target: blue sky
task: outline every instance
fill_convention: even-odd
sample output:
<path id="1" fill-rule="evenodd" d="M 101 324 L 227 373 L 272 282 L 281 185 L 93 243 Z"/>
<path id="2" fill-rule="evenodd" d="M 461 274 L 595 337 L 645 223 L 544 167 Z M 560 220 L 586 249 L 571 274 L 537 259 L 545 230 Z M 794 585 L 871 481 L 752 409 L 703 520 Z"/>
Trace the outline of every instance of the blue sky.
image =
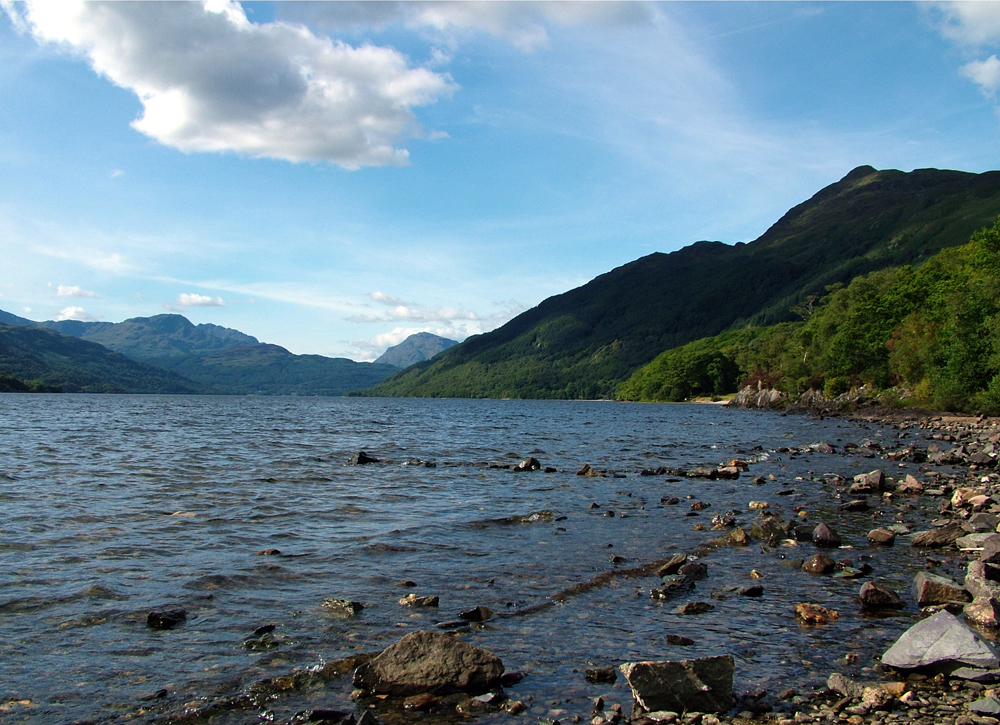
<path id="1" fill-rule="evenodd" d="M 935 166 L 977 172 L 999 168 L 1000 3 L 461 3 L 115 3 L 111 5 L 2 1 L 0 36 L 0 308 L 33 319 L 122 319 L 179 310 L 193 321 L 230 326 L 296 352 L 371 359 L 412 332 L 425 330 L 458 339 L 494 328 L 526 308 L 653 251 L 669 252 L 698 240 L 751 241 L 795 204 L 862 164 L 903 170 Z"/>

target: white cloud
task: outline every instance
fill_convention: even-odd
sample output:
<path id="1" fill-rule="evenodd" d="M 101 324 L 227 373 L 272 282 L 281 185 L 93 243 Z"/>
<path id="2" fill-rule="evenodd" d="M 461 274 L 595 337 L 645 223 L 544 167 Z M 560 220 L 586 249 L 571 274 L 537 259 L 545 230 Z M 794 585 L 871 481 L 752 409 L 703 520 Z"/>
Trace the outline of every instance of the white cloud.
<path id="1" fill-rule="evenodd" d="M 300 19 L 314 24 L 338 27 L 353 26 L 382 27 L 394 23 L 402 23 L 412 29 L 430 29 L 439 32 L 451 44 L 457 42 L 456 36 L 472 31 L 483 32 L 502 38 L 527 51 L 548 44 L 549 37 L 546 25 L 566 26 L 586 24 L 601 26 L 649 23 L 653 14 L 646 3 L 630 2 L 536 2 L 528 0 L 513 2 L 456 2 L 451 0 L 435 1 L 425 2 L 351 2 L 279 4 L 276 10 L 281 16 Z"/>
<path id="2" fill-rule="evenodd" d="M 411 110 L 450 94 L 456 86 L 447 75 L 409 66 L 405 57 L 395 49 L 365 45 L 357 48 L 312 34 L 307 28 L 280 22 L 253 24 L 236 2 L 186 3 L 52 3 L 30 0 L 22 17 L 8 4 L 4 7 L 14 20 L 27 26 L 39 43 L 59 43 L 86 58 L 95 71 L 137 94 L 144 110 L 132 127 L 164 144 L 186 152 L 236 152 L 244 155 L 299 161 L 329 161 L 351 169 L 367 165 L 406 164 L 409 152 L 394 144 L 423 134 Z"/>
<path id="3" fill-rule="evenodd" d="M 481 319 L 479 315 L 463 308 L 454 308 L 446 306 L 434 307 L 407 302 L 400 298 L 388 295 L 380 291 L 374 291 L 368 295 L 375 301 L 390 308 L 380 314 L 365 313 L 345 318 L 349 321 L 367 323 L 382 321 L 394 321 L 403 320 L 413 322 L 450 322 L 462 320 L 467 321 L 477 321 Z"/>
<path id="4" fill-rule="evenodd" d="M 117 178 L 121 176 L 125 175 L 125 171 L 120 169 L 114 169 L 109 172 L 109 178 Z"/>
<path id="5" fill-rule="evenodd" d="M 1000 61 L 995 54 L 984 61 L 973 61 L 961 67 L 960 73 L 980 86 L 982 93 L 989 98 L 994 97 L 1000 88 Z"/>
<path id="6" fill-rule="evenodd" d="M 411 335 L 421 332 L 427 332 L 451 339 L 456 339 L 460 341 L 468 335 L 449 327 L 431 326 L 429 327 L 397 327 L 388 332 L 378 334 L 366 340 L 358 340 L 350 342 L 355 347 L 357 359 L 365 361 L 373 360 L 382 354 L 390 347 L 397 345 Z"/>
<path id="7" fill-rule="evenodd" d="M 978 47 L 1000 41 L 1000 3 L 978 0 L 963 2 L 928 2 L 927 7 L 938 14 L 938 27 L 944 37 L 960 45 Z"/>
<path id="8" fill-rule="evenodd" d="M 91 298 L 98 298 L 99 296 L 96 292 L 89 291 L 77 286 L 72 286 L 58 285 L 56 293 L 58 297 Z"/>
<path id="9" fill-rule="evenodd" d="M 59 312 L 56 319 L 59 321 L 73 320 L 80 321 L 95 321 L 99 318 L 91 314 L 86 312 L 83 308 L 75 306 L 69 306 Z"/>
<path id="10" fill-rule="evenodd" d="M 102 271 L 122 274 L 132 270 L 132 266 L 128 261 L 126 257 L 119 253 L 111 253 L 90 249 L 64 248 L 60 249 L 51 247 L 39 246 L 36 251 L 45 256 L 81 263 L 88 267 Z"/>
<path id="11" fill-rule="evenodd" d="M 193 293 L 183 293 L 178 295 L 176 303 L 179 306 L 184 308 L 189 307 L 225 307 L 224 301 L 219 297 L 214 297 Z"/>

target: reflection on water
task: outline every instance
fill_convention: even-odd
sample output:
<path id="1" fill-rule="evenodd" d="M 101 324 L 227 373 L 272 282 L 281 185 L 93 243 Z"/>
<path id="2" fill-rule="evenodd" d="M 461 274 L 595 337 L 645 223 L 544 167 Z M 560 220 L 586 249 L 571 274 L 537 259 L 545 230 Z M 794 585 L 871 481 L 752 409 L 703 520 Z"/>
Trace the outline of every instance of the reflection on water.
<path id="1" fill-rule="evenodd" d="M 579 402 L 45 395 L 0 395 L 0 702 L 31 701 L 5 708 L 5 723 L 114 719 L 164 687 L 176 707 L 293 670 L 384 647 L 409 631 L 453 619 L 461 611 L 483 604 L 504 615 L 463 636 L 501 656 L 508 668 L 530 673 L 512 692 L 532 700 L 531 715 L 545 716 L 554 706 L 587 715 L 590 698 L 615 688 L 614 698 L 627 701 L 622 687 L 584 683 L 582 669 L 640 659 L 676 659 L 731 652 L 737 659 L 737 686 L 778 690 L 821 682 L 847 653 L 861 653 L 857 668 L 865 666 L 916 617 L 913 607 L 889 618 L 862 618 L 854 600 L 861 581 L 808 576 L 787 563 L 814 554 L 811 545 L 763 551 L 761 545 L 717 550 L 706 557 L 710 574 L 689 597 L 716 605 L 700 617 L 674 614 L 677 603 L 649 600 L 656 576 L 614 577 L 545 608 L 551 596 L 615 569 L 630 569 L 679 551 L 690 552 L 720 532 L 693 530 L 723 512 L 750 523 L 749 501 L 764 500 L 787 519 L 801 505 L 812 521 L 829 520 L 853 548 L 838 552 L 838 559 L 870 554 L 875 576 L 904 591 L 922 562 L 904 545 L 890 551 L 868 551 L 864 535 L 878 523 L 923 523 L 903 502 L 860 514 L 840 513 L 823 473 L 850 475 L 879 466 L 898 476 L 910 469 L 892 463 L 838 455 L 773 453 L 778 447 L 827 441 L 837 446 L 869 438 L 895 444 L 896 432 L 846 423 L 697 406 L 635 405 Z M 754 460 L 751 472 L 732 482 L 638 475 L 642 469 L 717 464 L 736 457 Z M 349 677 L 274 706 L 278 713 L 319 706 L 349 708 Z M 836 625 L 805 630 L 791 616 L 798 601 L 814 601 L 841 610 Z M 188 621 L 173 631 L 150 630 L 144 623 L 150 609 L 186 608 Z M 354 618 L 336 617 L 320 605 L 330 597 L 361 601 L 366 607 Z M 277 649 L 256 650 L 242 645 L 257 627 L 273 622 Z M 764 596 L 751 601 L 724 590 L 750 583 L 750 569 L 763 571 Z M 396 602 L 407 593 L 441 596 L 438 609 L 405 609 Z M 530 455 L 558 471 L 515 473 L 505 467 Z M 593 479 L 573 475 L 585 462 L 615 474 Z M 381 463 L 346 467 L 347 458 L 362 449 Z M 694 639 L 686 648 L 666 644 L 668 633 Z M 691 500 L 712 504 L 692 517 Z"/>

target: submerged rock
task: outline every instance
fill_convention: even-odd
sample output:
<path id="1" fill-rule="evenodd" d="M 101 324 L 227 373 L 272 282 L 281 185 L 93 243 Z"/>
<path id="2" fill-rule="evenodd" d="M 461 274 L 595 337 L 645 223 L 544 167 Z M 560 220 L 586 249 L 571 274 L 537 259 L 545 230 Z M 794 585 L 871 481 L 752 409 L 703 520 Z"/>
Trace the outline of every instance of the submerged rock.
<path id="1" fill-rule="evenodd" d="M 824 554 L 816 554 L 805 561 L 801 566 L 802 571 L 812 574 L 822 575 L 832 572 L 836 567 L 836 562 L 828 556 Z"/>
<path id="2" fill-rule="evenodd" d="M 363 451 L 360 451 L 355 454 L 347 461 L 347 465 L 352 465 L 352 466 L 378 463 L 379 459 L 369 455 Z"/>
<path id="3" fill-rule="evenodd" d="M 585 680 L 592 683 L 607 683 L 612 684 L 617 681 L 617 675 L 614 667 L 585 669 Z"/>
<path id="4" fill-rule="evenodd" d="M 806 624 L 826 624 L 839 619 L 839 612 L 816 604 L 808 603 L 798 603 L 795 608 L 795 614 L 797 619 Z"/>
<path id="5" fill-rule="evenodd" d="M 480 605 L 469 610 L 464 611 L 459 614 L 460 619 L 470 622 L 482 622 L 491 618 L 496 614 L 493 610 L 485 606 Z"/>
<path id="6" fill-rule="evenodd" d="M 841 538 L 837 532 L 825 523 L 819 523 L 812 532 L 812 540 L 817 547 L 834 548 L 841 546 Z"/>
<path id="7" fill-rule="evenodd" d="M 331 598 L 326 600 L 322 603 L 321 607 L 341 616 L 348 617 L 354 616 L 364 609 L 364 605 L 360 602 L 339 598 Z"/>
<path id="8" fill-rule="evenodd" d="M 1000 667 L 1000 656 L 995 649 L 978 634 L 947 611 L 943 610 L 909 628 L 882 656 L 883 664 L 902 669 L 911 669 L 927 667 L 944 668 L 964 665 L 980 669 L 995 669 Z"/>
<path id="9" fill-rule="evenodd" d="M 149 612 L 146 622 L 149 628 L 165 630 L 174 628 L 185 622 L 187 618 L 187 614 L 185 610 L 181 608 L 175 609 Z"/>
<path id="10" fill-rule="evenodd" d="M 439 607 L 439 597 L 435 595 L 433 596 L 421 596 L 414 594 L 410 594 L 398 600 L 400 605 L 412 607 Z"/>
<path id="11" fill-rule="evenodd" d="M 646 712 L 660 711 L 717 713 L 729 711 L 734 703 L 732 691 L 734 669 L 734 660 L 730 655 L 679 661 L 655 661 L 624 663 L 619 668 L 629 684 L 636 702 Z"/>
<path id="12" fill-rule="evenodd" d="M 431 631 L 416 631 L 405 636 L 373 659 L 357 668 L 353 678 L 354 686 L 374 694 L 406 696 L 424 693 L 443 694 L 453 692 L 485 692 L 498 683 L 505 670 L 502 661 L 490 652 L 445 634 Z"/>

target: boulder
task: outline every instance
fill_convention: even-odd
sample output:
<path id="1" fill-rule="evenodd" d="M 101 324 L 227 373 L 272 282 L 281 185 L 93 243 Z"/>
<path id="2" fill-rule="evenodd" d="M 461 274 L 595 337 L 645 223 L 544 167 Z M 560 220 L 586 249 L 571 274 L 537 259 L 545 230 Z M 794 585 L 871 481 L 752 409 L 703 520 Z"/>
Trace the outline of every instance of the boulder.
<path id="1" fill-rule="evenodd" d="M 705 478 L 715 480 L 718 476 L 718 471 L 715 467 L 699 466 L 701 467 L 696 467 L 687 471 L 687 477 L 696 478 Z"/>
<path id="2" fill-rule="evenodd" d="M 164 630 L 173 628 L 185 622 L 187 618 L 186 610 L 178 608 L 176 609 L 150 612 L 147 617 L 147 626 L 151 628 Z"/>
<path id="3" fill-rule="evenodd" d="M 833 571 L 836 567 L 836 562 L 832 559 L 824 554 L 816 554 L 805 561 L 801 567 L 802 571 L 813 574 L 827 574 Z"/>
<path id="4" fill-rule="evenodd" d="M 1000 604 L 992 597 L 983 597 L 975 597 L 971 603 L 967 604 L 963 610 L 963 615 L 966 620 L 971 623 L 982 627 L 995 628 L 1000 627 Z"/>
<path id="5" fill-rule="evenodd" d="M 944 604 L 948 602 L 964 602 L 970 599 L 969 595 L 963 587 L 953 580 L 943 576 L 927 572 L 921 571 L 914 577 L 914 587 L 918 604 L 922 607 L 928 605 Z"/>
<path id="6" fill-rule="evenodd" d="M 1000 601 L 1000 567 L 980 561 L 971 561 L 968 566 L 964 584 L 967 591 L 974 597 L 992 597 Z"/>
<path id="7" fill-rule="evenodd" d="M 896 534 L 895 533 L 884 528 L 876 528 L 868 533 L 867 538 L 870 544 L 878 546 L 890 546 L 894 544 Z"/>
<path id="8" fill-rule="evenodd" d="M 996 539 L 990 538 L 983 542 L 983 548 L 979 555 L 979 560 L 985 563 L 994 564 L 1000 564 L 1000 535 Z"/>
<path id="9" fill-rule="evenodd" d="M 677 570 L 677 574 L 683 576 L 692 581 L 704 580 L 707 576 L 707 565 L 699 561 L 692 561 L 686 563 Z"/>
<path id="10" fill-rule="evenodd" d="M 1000 715 L 1000 701 L 994 696 L 990 696 L 979 699 L 969 704 L 968 707 L 969 711 L 981 716 L 990 716 L 995 717 Z"/>
<path id="11" fill-rule="evenodd" d="M 360 451 L 355 454 L 348 460 L 347 465 L 364 465 L 378 463 L 380 460 L 369 455 L 363 451 Z"/>
<path id="12" fill-rule="evenodd" d="M 924 486 L 915 477 L 910 474 L 907 474 L 903 482 L 896 487 L 896 493 L 911 495 L 921 495 L 924 491 Z"/>
<path id="13" fill-rule="evenodd" d="M 817 547 L 834 548 L 841 546 L 841 539 L 835 530 L 825 523 L 820 523 L 814 529 L 812 535 L 812 540 Z"/>
<path id="14" fill-rule="evenodd" d="M 675 554 L 669 559 L 659 568 L 658 573 L 659 576 L 666 576 L 676 574 L 680 568 L 686 564 L 688 559 L 686 554 Z"/>
<path id="15" fill-rule="evenodd" d="M 785 533 L 783 522 L 778 517 L 765 517 L 757 520 L 752 523 L 750 533 L 753 539 L 759 542 L 774 546 L 773 545 L 785 537 Z"/>
<path id="16" fill-rule="evenodd" d="M 965 535 L 959 538 L 955 542 L 955 546 L 960 550 L 978 552 L 983 550 L 985 542 L 989 537 L 995 537 L 1000 538 L 1000 534 L 989 532 L 978 532 Z"/>
<path id="17" fill-rule="evenodd" d="M 849 487 L 849 492 L 853 494 L 864 493 L 874 493 L 884 490 L 885 486 L 885 473 L 881 470 L 876 470 L 865 474 L 859 474 L 854 477 L 854 483 Z"/>
<path id="18" fill-rule="evenodd" d="M 529 457 L 513 467 L 513 470 L 517 472 L 523 472 L 541 470 L 542 466 L 540 462 L 533 457 Z"/>
<path id="19" fill-rule="evenodd" d="M 1000 656 L 995 649 L 978 634 L 947 611 L 943 610 L 909 628 L 882 656 L 882 664 L 902 669 L 933 667 L 939 669 L 952 669 L 961 665 L 981 669 L 997 669 L 1000 665 Z"/>
<path id="20" fill-rule="evenodd" d="M 460 619 L 471 622 L 482 622 L 492 618 L 495 614 L 494 610 L 482 605 L 477 606 L 477 607 L 464 611 L 459 614 Z"/>
<path id="21" fill-rule="evenodd" d="M 864 689 L 863 685 L 852 680 L 840 673 L 832 673 L 828 679 L 827 686 L 829 689 L 842 695 L 853 699 L 862 697 Z"/>
<path id="22" fill-rule="evenodd" d="M 732 691 L 733 685 L 734 661 L 732 656 L 726 655 L 681 661 L 637 662 L 622 664 L 619 668 L 631 688 L 636 703 L 646 712 L 664 711 L 714 713 L 726 712 L 732 708 L 734 701 Z"/>
<path id="23" fill-rule="evenodd" d="M 947 547 L 953 545 L 956 540 L 966 534 L 961 524 L 954 522 L 928 531 L 921 532 L 915 535 L 912 541 L 912 546 L 916 547 L 935 548 Z"/>
<path id="24" fill-rule="evenodd" d="M 504 666 L 500 659 L 486 650 L 467 643 L 446 634 L 430 631 L 418 631 L 408 634 L 373 659 L 356 668 L 353 680 L 354 686 L 376 695 L 408 696 L 427 692 L 437 694 L 456 692 L 485 692 L 498 683 L 504 671 Z"/>
<path id="25" fill-rule="evenodd" d="M 883 582 L 875 580 L 863 583 L 859 593 L 860 602 L 862 610 L 873 611 L 904 608 L 905 604 L 898 594 Z"/>
<path id="26" fill-rule="evenodd" d="M 963 525 L 963 528 L 970 533 L 990 533 L 995 532 L 1000 523 L 1000 519 L 997 515 L 983 512 L 973 514 Z"/>

